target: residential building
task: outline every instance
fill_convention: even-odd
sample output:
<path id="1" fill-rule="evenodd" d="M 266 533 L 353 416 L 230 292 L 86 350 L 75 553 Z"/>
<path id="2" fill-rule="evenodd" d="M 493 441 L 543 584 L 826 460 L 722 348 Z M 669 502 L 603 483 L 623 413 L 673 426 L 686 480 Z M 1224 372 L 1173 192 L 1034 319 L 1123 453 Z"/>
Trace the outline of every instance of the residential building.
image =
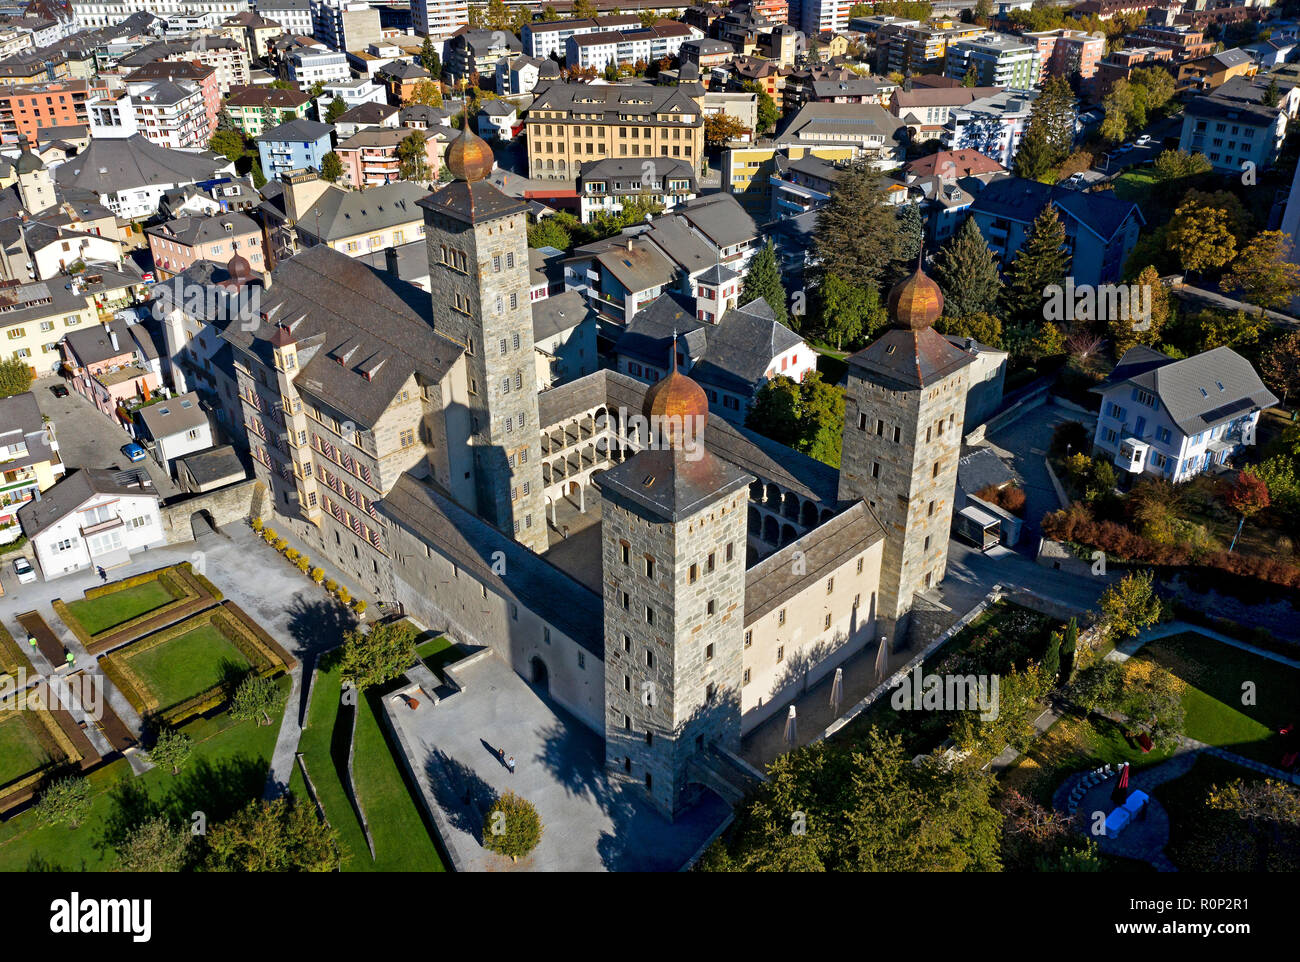
<path id="1" fill-rule="evenodd" d="M 1005 268 L 1011 264 L 1035 219 L 1050 202 L 1055 207 L 1065 227 L 1067 249 L 1071 255 L 1069 272 L 1075 285 L 1096 287 L 1105 284 L 1118 284 L 1122 278 L 1124 265 L 1136 243 L 1144 219 L 1136 204 L 1118 199 L 1113 192 L 1083 192 L 1063 187 L 1054 187 L 1015 176 L 990 181 L 976 196 L 970 212 L 989 247 Z"/>
<path id="2" fill-rule="evenodd" d="M 549 22 L 535 22 L 523 25 L 520 32 L 522 51 L 529 56 L 540 59 L 561 57 L 565 55 L 567 41 L 572 37 L 607 32 L 615 32 L 640 28 L 640 19 L 632 14 L 588 19 L 574 19 Z"/>
<path id="3" fill-rule="evenodd" d="M 571 290 L 534 300 L 531 305 L 538 388 L 544 390 L 576 380 L 595 372 L 599 366 L 595 318 L 585 298 L 578 291 Z M 530 262 L 535 251 L 530 250 Z"/>
<path id="4" fill-rule="evenodd" d="M 313 20 L 310 0 L 256 0 L 254 6 L 257 14 L 282 26 L 284 33 L 294 36 L 312 36 Z"/>
<path id="5" fill-rule="evenodd" d="M 877 39 L 877 73 L 890 73 L 913 74 L 943 70 L 949 45 L 963 39 L 972 39 L 986 32 L 985 27 L 948 20 L 936 20 L 929 23 L 919 24 L 896 23 L 880 33 Z"/>
<path id="6" fill-rule="evenodd" d="M 18 514 L 23 533 L 30 540 L 41 575 L 47 582 L 77 571 L 95 568 L 111 569 L 130 562 L 132 554 L 166 543 L 159 507 L 160 498 L 144 470 L 120 472 L 83 468 L 65 476 L 39 499 L 25 504 Z"/>
<path id="7" fill-rule="evenodd" d="M 1021 35 L 1025 41 L 1035 44 L 1038 52 L 1039 74 L 1035 82 L 1024 86 L 1042 87 L 1048 76 L 1078 77 L 1086 88 L 1096 75 L 1099 63 L 1106 53 L 1106 42 L 1104 37 L 1099 37 L 1084 31 L 1059 28 L 1054 30 L 1035 32 L 1026 32 Z"/>
<path id="8" fill-rule="evenodd" d="M 701 102 L 705 118 L 718 114 L 724 114 L 738 121 L 744 129 L 744 133 L 735 140 L 744 141 L 753 140 L 758 126 L 758 94 L 754 92 L 709 91 L 704 94 Z"/>
<path id="9" fill-rule="evenodd" d="M 439 39 L 447 37 L 468 24 L 469 0 L 412 0 L 411 5 L 412 23 L 417 33 Z"/>
<path id="10" fill-rule="evenodd" d="M 121 58 L 118 63 L 119 70 L 128 72 L 158 61 L 179 62 L 197 62 L 216 71 L 218 89 L 223 96 L 235 87 L 250 84 L 250 63 L 248 54 L 240 44 L 223 37 L 204 34 L 193 40 L 164 41 L 144 47 Z"/>
<path id="11" fill-rule="evenodd" d="M 256 139 L 265 131 L 293 119 L 306 117 L 311 103 L 310 94 L 296 89 L 278 89 L 267 86 L 248 86 L 232 90 L 224 105 L 234 124 L 250 139 Z"/>
<path id="12" fill-rule="evenodd" d="M 223 21 L 220 30 L 222 35 L 240 44 L 252 60 L 264 59 L 268 54 L 270 42 L 286 32 L 285 26 L 252 10 L 245 10 Z"/>
<path id="13" fill-rule="evenodd" d="M 535 99 L 526 118 L 529 171 L 534 179 L 572 179 L 584 162 L 603 159 L 669 157 L 684 159 L 698 170 L 704 162 L 704 119 L 700 103 L 677 88 L 645 85 L 586 85 L 557 83 L 547 86 Z"/>
<path id="14" fill-rule="evenodd" d="M 161 383 L 158 373 L 148 367 L 137 344 L 127 333 L 125 324 L 115 320 L 99 325 L 87 326 L 65 334 L 61 342 L 64 363 L 72 375 L 70 382 L 72 388 L 85 397 L 103 414 L 116 422 L 129 423 L 130 417 L 122 417 L 120 411 L 135 408 L 156 393 Z"/>
<path id="15" fill-rule="evenodd" d="M 736 199 L 750 216 L 763 220 L 769 219 L 773 206 L 773 178 L 783 161 L 778 159 L 792 160 L 804 157 L 820 158 L 832 162 L 845 162 L 854 160 L 858 155 L 858 147 L 852 143 L 819 146 L 793 145 L 779 150 L 773 143 L 766 142 L 754 144 L 732 144 L 722 152 L 721 182 L 723 189 Z"/>
<path id="16" fill-rule="evenodd" d="M 161 81 L 154 83 L 134 83 L 118 96 L 111 95 L 91 102 L 89 106 L 89 122 L 92 139 L 122 139 L 140 136 L 159 147 L 180 150 L 205 148 L 213 133 L 202 88 L 190 82 Z"/>
<path id="17" fill-rule="evenodd" d="M 287 59 L 289 79 L 300 86 L 309 88 L 318 83 L 343 82 L 351 79 L 351 74 L 346 53 L 329 49 L 308 47 L 291 52 Z"/>
<path id="18" fill-rule="evenodd" d="M 172 462 L 179 458 L 211 448 L 214 442 L 212 427 L 196 391 L 171 397 L 164 401 L 143 407 L 136 412 L 137 437 L 148 452 L 170 477 L 173 473 Z"/>
<path id="19" fill-rule="evenodd" d="M 400 104 L 408 103 L 417 95 L 420 85 L 431 80 L 429 73 L 423 67 L 411 62 L 398 60 L 388 63 L 376 72 L 374 80 L 384 85 L 389 103 Z"/>
<path id="20" fill-rule="evenodd" d="M 1211 92 L 1234 78 L 1251 78 L 1259 71 L 1259 64 L 1244 50 L 1234 48 L 1181 64 L 1178 68 L 1176 76 L 1176 87 L 1181 92 Z"/>
<path id="21" fill-rule="evenodd" d="M 212 67 L 193 61 L 158 61 L 140 67 L 125 76 L 124 83 L 129 93 L 158 82 L 169 82 L 184 85 L 197 85 L 201 91 L 206 115 L 206 123 L 200 125 L 209 131 L 208 136 L 217 129 L 217 120 L 221 109 L 222 91 L 218 82 L 217 71 Z"/>
<path id="22" fill-rule="evenodd" d="M 1101 396 L 1101 407 L 1093 445 L 1111 459 L 1118 468 L 1135 475 L 1148 474 L 1179 483 L 1229 462 L 1254 443 L 1260 412 L 1278 403 L 1248 361 L 1226 346 L 1178 360 L 1141 344 L 1126 351 L 1106 381 L 1092 390 Z"/>
<path id="23" fill-rule="evenodd" d="M 615 32 L 603 32 L 569 37 L 565 44 L 565 65 L 604 71 L 610 67 L 633 67 L 639 64 L 645 66 L 667 58 L 677 57 L 685 41 L 702 39 L 703 34 L 696 28 L 673 21 L 662 20 L 652 26 Z"/>
<path id="24" fill-rule="evenodd" d="M 1173 63 L 1177 63 L 1209 56 L 1214 52 L 1215 41 L 1207 40 L 1203 31 L 1184 24 L 1168 25 L 1156 25 L 1148 24 L 1133 31 L 1129 36 L 1137 45 L 1149 45 L 1171 49 Z"/>
<path id="25" fill-rule="evenodd" d="M 840 32 L 848 28 L 850 10 L 855 5 L 849 0 L 802 0 L 800 7 L 800 18 L 799 27 L 807 36 L 815 36 L 825 31 Z"/>
<path id="26" fill-rule="evenodd" d="M 502 59 L 510 60 L 524 52 L 521 41 L 510 32 L 499 30 L 467 29 L 452 36 L 446 44 L 446 55 L 443 65 L 445 73 L 455 85 L 476 75 L 484 79 L 495 77 L 497 65 Z"/>
<path id="27" fill-rule="evenodd" d="M 1118 79 L 1130 79 L 1134 70 L 1172 63 L 1172 49 L 1152 45 L 1148 46 L 1127 48 L 1116 50 L 1098 62 L 1097 72 L 1090 99 L 1098 102 L 1105 97 Z"/>
<path id="28" fill-rule="evenodd" d="M 40 139 L 41 132 L 53 128 L 88 124 L 88 103 L 106 93 L 106 88 L 85 80 L 76 79 L 58 83 L 0 86 L 0 145 L 14 145 L 22 136 L 34 142 Z"/>
<path id="29" fill-rule="evenodd" d="M 348 0 L 312 0 L 313 22 L 313 35 L 332 49 L 339 52 L 365 50 L 370 44 L 379 42 L 383 36 L 379 11 L 368 3 Z"/>
<path id="30" fill-rule="evenodd" d="M 36 282 L 6 287 L 0 302 L 0 353 L 5 360 L 16 359 L 26 362 L 35 376 L 43 376 L 57 371 L 61 363 L 60 342 L 71 330 L 100 325 L 101 318 L 92 301 L 80 293 L 69 290 L 58 282 Z"/>
<path id="31" fill-rule="evenodd" d="M 945 64 L 945 76 L 962 81 L 973 71 L 976 86 L 998 86 L 1006 88 L 1031 89 L 1036 86 L 1042 69 L 1037 45 L 1005 34 L 985 33 L 976 37 L 961 39 L 947 46 Z"/>
<path id="32" fill-rule="evenodd" d="M 613 158 L 584 164 L 579 169 L 577 183 L 581 223 L 589 223 L 599 214 L 617 214 L 623 210 L 624 204 L 632 200 L 659 205 L 667 212 L 697 196 L 698 188 L 693 166 L 682 159 L 655 158 L 648 168 L 643 160 Z"/>
<path id="33" fill-rule="evenodd" d="M 338 116 L 333 123 L 335 135 L 340 143 L 363 130 L 374 128 L 396 128 L 400 126 L 401 107 L 384 102 L 378 103 L 368 102 L 359 105 Z"/>
<path id="34" fill-rule="evenodd" d="M 325 156 L 333 149 L 332 140 L 333 129 L 331 125 L 304 119 L 293 119 L 264 132 L 256 139 L 263 173 L 271 179 L 289 171 L 308 168 L 320 170 Z"/>
<path id="35" fill-rule="evenodd" d="M 1300 106 L 1300 88 L 1289 88 L 1275 107 L 1264 106 L 1268 83 L 1239 76 L 1226 82 L 1213 92 L 1191 98 L 1185 107 L 1180 138 L 1180 149 L 1205 155 L 1217 172 L 1239 174 L 1245 170 L 1264 170 L 1277 160 L 1290 121 L 1294 119 Z"/>
<path id="36" fill-rule="evenodd" d="M 187 216 L 165 222 L 146 229 L 149 246 L 158 281 L 181 273 L 201 259 L 224 265 L 237 253 L 247 259 L 254 270 L 260 272 L 266 270 L 261 227 L 249 217 L 240 213 L 227 213 L 211 216 Z"/>
<path id="37" fill-rule="evenodd" d="M 1005 90 L 993 95 L 975 100 L 964 106 L 951 110 L 948 132 L 943 142 L 951 150 L 973 149 L 1010 168 L 1020 142 L 1028 128 L 1033 102 L 1038 96 L 1038 90 Z"/>
<path id="38" fill-rule="evenodd" d="M 912 142 L 920 144 L 932 140 L 939 140 L 946 136 L 954 109 L 968 106 L 973 102 L 999 93 L 1004 88 L 994 87 L 967 88 L 959 86 L 943 87 L 927 87 L 915 86 L 910 90 L 898 89 L 891 94 L 889 111 L 903 123 Z"/>
<path id="39" fill-rule="evenodd" d="M 405 128 L 375 127 L 359 131 L 351 137 L 339 143 L 336 149 L 344 170 L 343 184 L 362 190 L 403 180 L 398 150 L 399 145 L 412 135 L 412 130 Z M 448 139 L 432 134 L 425 137 L 424 169 L 409 178 L 413 181 L 427 181 L 435 179 L 443 165 L 442 158 Z"/>
<path id="40" fill-rule="evenodd" d="M 903 122 L 876 103 L 810 103 L 803 107 L 780 135 L 773 139 L 777 149 L 853 146 L 855 159 L 865 159 L 881 170 L 893 169 L 901 163 L 904 147 Z"/>
<path id="41" fill-rule="evenodd" d="M 22 535 L 17 516 L 21 507 L 52 487 L 66 470 L 61 458 L 53 420 L 45 423 L 32 391 L 0 399 L 0 544 L 9 544 Z"/>
<path id="42" fill-rule="evenodd" d="M 317 246 L 328 246 L 353 258 L 406 244 L 423 238 L 424 223 L 415 201 L 429 193 L 425 187 L 411 182 L 399 181 L 361 191 L 344 190 L 319 180 L 313 171 L 300 171 L 282 175 L 283 189 L 263 204 L 262 211 L 276 262 L 284 260 L 298 251 Z"/>

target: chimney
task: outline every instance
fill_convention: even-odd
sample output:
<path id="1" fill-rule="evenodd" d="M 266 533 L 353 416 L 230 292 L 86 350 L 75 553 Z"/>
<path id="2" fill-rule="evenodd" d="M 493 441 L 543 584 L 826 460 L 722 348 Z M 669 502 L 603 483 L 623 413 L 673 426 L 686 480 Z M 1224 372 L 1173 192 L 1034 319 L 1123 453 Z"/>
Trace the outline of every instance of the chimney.
<path id="1" fill-rule="evenodd" d="M 385 261 L 385 269 L 394 276 L 398 276 L 398 255 L 396 247 L 391 246 L 384 249 Z"/>
<path id="2" fill-rule="evenodd" d="M 118 336 L 116 331 L 111 327 L 108 327 L 108 331 L 110 342 L 114 351 L 119 351 L 120 349 Z"/>

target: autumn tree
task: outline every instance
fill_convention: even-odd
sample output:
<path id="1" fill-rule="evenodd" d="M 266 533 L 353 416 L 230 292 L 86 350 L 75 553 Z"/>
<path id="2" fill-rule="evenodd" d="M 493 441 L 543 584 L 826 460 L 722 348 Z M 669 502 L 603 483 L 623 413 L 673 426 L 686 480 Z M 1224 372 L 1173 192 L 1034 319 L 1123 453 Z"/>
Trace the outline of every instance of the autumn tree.
<path id="1" fill-rule="evenodd" d="M 1038 324 L 1043 320 L 1043 304 L 1049 288 L 1064 286 L 1070 255 L 1065 245 L 1066 239 L 1065 229 L 1053 204 L 1048 204 L 1034 221 L 1007 273 L 1009 282 L 1003 296 L 1009 315 L 1021 323 Z"/>
<path id="2" fill-rule="evenodd" d="M 1115 311 L 1116 316 L 1107 319 L 1114 357 L 1118 359 L 1130 348 L 1139 344 L 1153 346 L 1159 343 L 1161 333 L 1172 314 L 1171 294 L 1154 267 L 1148 266 L 1142 270 L 1133 286 L 1136 290 L 1136 298 L 1130 296 L 1130 308 L 1129 312 Z"/>
<path id="3" fill-rule="evenodd" d="M 1173 182 L 1182 181 L 1212 173 L 1213 167 L 1209 160 L 1204 154 L 1195 152 L 1191 153 L 1178 149 L 1168 149 L 1161 152 L 1153 163 L 1153 170 L 1158 182 Z"/>
<path id="4" fill-rule="evenodd" d="M 5 360 L 0 360 L 0 398 L 26 393 L 30 389 L 33 378 L 31 369 L 24 359 L 16 358 L 10 358 Z"/>
<path id="5" fill-rule="evenodd" d="M 1277 393 L 1285 405 L 1292 396 L 1300 396 L 1300 332 L 1293 332 L 1278 339 L 1261 357 L 1258 366 L 1260 375 L 1270 389 Z"/>
<path id="6" fill-rule="evenodd" d="M 166 817 L 159 815 L 147 819 L 130 829 L 115 849 L 118 859 L 118 870 L 128 872 L 180 872 L 188 866 L 191 853 L 190 845 L 193 835 L 185 828 L 173 826 Z"/>
<path id="7" fill-rule="evenodd" d="M 1221 280 L 1219 288 L 1227 294 L 1240 290 L 1244 300 L 1263 309 L 1283 309 L 1300 293 L 1300 268 L 1289 260 L 1293 242 L 1289 235 L 1279 231 L 1262 231 L 1246 244 Z"/>
<path id="8" fill-rule="evenodd" d="M 358 688 L 363 689 L 386 682 L 400 675 L 413 665 L 416 659 L 415 646 L 416 630 L 408 621 L 371 624 L 365 632 L 354 628 L 346 633 L 340 656 L 340 669 L 342 677 Z"/>
<path id="9" fill-rule="evenodd" d="M 1252 469 L 1246 468 L 1240 471 L 1235 481 L 1228 486 L 1224 494 L 1224 501 L 1227 506 L 1241 516 L 1240 528 L 1250 518 L 1270 505 L 1269 490 L 1266 483 Z"/>
<path id="10" fill-rule="evenodd" d="M 510 791 L 505 791 L 493 804 L 484 816 L 482 835 L 484 848 L 515 860 L 532 852 L 540 841 L 544 828 L 537 810 L 530 802 Z"/>
<path id="11" fill-rule="evenodd" d="M 731 141 L 741 139 L 750 133 L 749 129 L 737 118 L 727 113 L 714 113 L 705 117 L 704 129 L 706 146 L 710 149 L 717 149 L 723 147 Z"/>
<path id="12" fill-rule="evenodd" d="M 984 239 L 974 218 L 968 218 L 935 256 L 931 272 L 933 279 L 939 284 L 945 299 L 944 312 L 947 317 L 960 319 L 966 315 L 993 312 L 1003 286 L 996 259 Z"/>
<path id="13" fill-rule="evenodd" d="M 984 312 L 975 312 L 955 317 L 942 316 L 934 327 L 943 333 L 954 336 L 971 338 L 980 343 L 996 348 L 1003 347 L 1003 329 L 1001 321 L 994 315 Z"/>
<path id="14" fill-rule="evenodd" d="M 1119 582 L 1108 587 L 1101 597 L 1099 603 L 1101 613 L 1099 623 L 1109 636 L 1118 640 L 1134 637 L 1144 629 L 1156 623 L 1160 619 L 1161 605 L 1154 586 L 1154 573 L 1149 569 L 1126 574 Z"/>
<path id="15" fill-rule="evenodd" d="M 416 104 L 438 108 L 443 106 L 444 100 L 440 84 L 432 80 L 421 80 L 415 84 L 406 102 L 410 104 Z"/>
<path id="16" fill-rule="evenodd" d="M 1243 228 L 1243 216 L 1240 201 L 1223 191 L 1210 194 L 1194 190 L 1188 192 L 1182 204 L 1177 207 L 1168 225 L 1167 245 L 1176 255 L 1185 272 L 1202 272 L 1222 267 L 1232 261 L 1237 254 L 1239 233 Z"/>
<path id="17" fill-rule="evenodd" d="M 1128 133 L 1131 113 L 1134 106 L 1134 95 L 1132 86 L 1128 80 L 1119 77 L 1112 85 L 1110 90 L 1103 99 L 1102 104 L 1104 115 L 1098 132 L 1100 137 L 1111 144 L 1117 144 L 1123 141 Z"/>
<path id="18" fill-rule="evenodd" d="M 1203 872 L 1274 872 L 1293 873 L 1300 870 L 1300 789 L 1275 779 L 1236 779 L 1221 787 L 1216 784 L 1208 788 L 1199 807 L 1192 807 L 1188 814 L 1188 827 L 1170 844 L 1169 851 L 1181 867 Z"/>

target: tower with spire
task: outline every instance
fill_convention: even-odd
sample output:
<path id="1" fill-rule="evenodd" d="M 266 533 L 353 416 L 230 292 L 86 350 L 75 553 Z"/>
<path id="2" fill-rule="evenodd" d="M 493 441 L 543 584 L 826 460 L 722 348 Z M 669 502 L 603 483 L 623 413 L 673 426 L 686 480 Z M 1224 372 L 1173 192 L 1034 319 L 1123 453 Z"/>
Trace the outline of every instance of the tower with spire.
<path id="1" fill-rule="evenodd" d="M 969 375 L 972 356 L 952 344 L 931 326 L 943 313 L 943 294 L 918 263 L 917 271 L 891 289 L 887 305 L 894 324 L 871 344 L 848 359 L 839 497 L 842 503 L 866 499 L 886 530 L 878 601 L 882 630 L 898 648 L 906 638 L 915 594 L 936 585 L 944 577 Z"/>
<path id="2" fill-rule="evenodd" d="M 702 444 L 709 404 L 701 387 L 676 368 L 676 343 L 670 373 L 646 391 L 642 413 L 650 427 L 647 447 L 596 479 L 602 495 L 602 553 L 605 659 L 606 767 L 612 778 L 640 787 L 659 811 L 671 818 L 692 801 L 691 761 L 714 746 L 736 751 L 740 740 L 740 690 L 743 682 L 745 555 L 749 474 L 711 454 Z"/>
<path id="3" fill-rule="evenodd" d="M 432 326 L 465 347 L 475 504 L 467 507 L 539 553 L 548 548 L 541 457 L 527 239 L 526 204 L 503 193 L 487 180 L 495 164 L 490 147 L 471 131 L 467 115 L 460 135 L 448 149 L 445 162 L 454 180 L 419 202 L 423 209 L 430 276 Z"/>

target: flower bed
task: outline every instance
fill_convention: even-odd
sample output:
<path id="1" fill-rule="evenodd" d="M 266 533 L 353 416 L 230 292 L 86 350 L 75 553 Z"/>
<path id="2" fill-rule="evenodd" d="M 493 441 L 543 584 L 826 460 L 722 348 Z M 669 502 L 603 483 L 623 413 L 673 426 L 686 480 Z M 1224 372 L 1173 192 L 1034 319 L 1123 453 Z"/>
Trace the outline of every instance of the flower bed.
<path id="1" fill-rule="evenodd" d="M 322 586 L 344 606 L 359 616 L 364 615 L 367 605 L 364 599 L 354 598 L 349 590 L 331 579 L 326 579 L 324 570 L 318 566 L 313 567 L 310 558 L 293 547 L 272 528 L 264 525 L 260 517 L 252 517 L 249 522 L 250 526 L 263 540 L 316 584 Z"/>
<path id="2" fill-rule="evenodd" d="M 32 673 L 32 665 L 20 646 L 6 629 L 0 623 L 0 676 L 7 676 L 16 679 L 20 672 Z"/>

